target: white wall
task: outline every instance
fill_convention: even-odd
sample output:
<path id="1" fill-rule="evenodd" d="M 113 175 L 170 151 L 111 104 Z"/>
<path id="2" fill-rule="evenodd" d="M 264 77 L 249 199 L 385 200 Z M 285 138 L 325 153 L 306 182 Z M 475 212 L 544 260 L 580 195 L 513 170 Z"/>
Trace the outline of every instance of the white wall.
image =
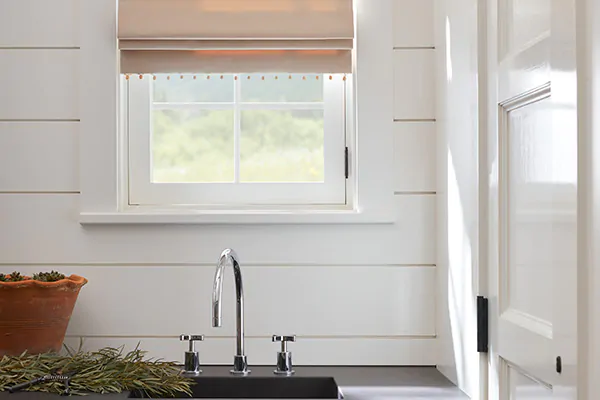
<path id="1" fill-rule="evenodd" d="M 67 334 L 72 344 L 84 337 L 88 347 L 141 343 L 153 356 L 181 360 L 185 346 L 176 339 L 180 333 L 203 333 L 209 337 L 200 347 L 204 363 L 231 363 L 234 350 L 234 298 L 231 278 L 225 290 L 224 328 L 210 328 L 210 302 L 215 260 L 224 247 L 233 247 L 241 257 L 246 293 L 247 353 L 251 364 L 273 364 L 276 349 L 269 339 L 273 333 L 296 333 L 300 340 L 292 346 L 297 364 L 389 364 L 432 365 L 436 363 L 436 246 L 436 214 L 433 16 L 433 0 L 393 0 L 396 31 L 388 40 L 396 63 L 379 67 L 394 69 L 395 102 L 394 106 L 396 167 L 393 171 L 397 204 L 397 223 L 390 225 L 304 226 L 81 226 L 77 219 L 79 194 L 79 87 L 85 79 L 96 79 L 80 69 L 80 38 L 87 26 L 78 26 L 78 9 L 82 0 L 3 0 L 0 9 L 0 166 L 0 272 L 9 272 L 15 268 L 27 273 L 51 268 L 88 277 L 90 283 L 83 288 Z M 381 1 L 377 6 L 392 5 L 392 0 Z M 115 25 L 113 12 L 106 23 Z M 115 1 L 106 1 L 106 7 L 114 7 Z"/>
<path id="2" fill-rule="evenodd" d="M 476 350 L 476 296 L 480 293 L 477 274 L 479 261 L 479 163 L 478 67 L 478 0 L 437 0 L 435 16 L 436 47 L 437 51 L 436 72 L 438 85 L 437 156 L 437 186 L 438 236 L 437 251 L 438 278 L 437 282 L 438 296 L 437 328 L 439 356 L 438 369 L 474 399 L 479 398 L 479 356 Z"/>

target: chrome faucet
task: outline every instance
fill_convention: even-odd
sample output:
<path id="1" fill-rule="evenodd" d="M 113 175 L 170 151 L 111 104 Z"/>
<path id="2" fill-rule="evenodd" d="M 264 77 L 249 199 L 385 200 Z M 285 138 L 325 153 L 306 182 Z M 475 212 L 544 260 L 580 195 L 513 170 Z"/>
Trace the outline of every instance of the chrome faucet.
<path id="1" fill-rule="evenodd" d="M 227 249 L 222 252 L 218 262 L 214 280 L 212 305 L 213 319 L 213 327 L 221 327 L 222 313 L 221 301 L 222 295 L 222 287 L 224 268 L 226 264 L 230 262 L 233 268 L 236 291 L 236 317 L 237 345 L 233 368 L 230 372 L 236 375 L 247 375 L 250 371 L 248 368 L 247 359 L 244 353 L 244 301 L 242 277 L 237 255 L 232 249 Z"/>

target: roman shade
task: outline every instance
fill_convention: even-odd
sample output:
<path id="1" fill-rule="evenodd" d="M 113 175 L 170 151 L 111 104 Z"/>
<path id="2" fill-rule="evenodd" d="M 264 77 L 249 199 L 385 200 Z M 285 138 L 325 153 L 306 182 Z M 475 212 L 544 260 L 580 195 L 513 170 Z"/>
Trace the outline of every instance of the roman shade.
<path id="1" fill-rule="evenodd" d="M 352 54 L 354 31 L 352 0 L 119 0 L 118 35 L 122 73 L 238 73 L 267 72 L 312 73 L 349 73 L 352 69 Z"/>

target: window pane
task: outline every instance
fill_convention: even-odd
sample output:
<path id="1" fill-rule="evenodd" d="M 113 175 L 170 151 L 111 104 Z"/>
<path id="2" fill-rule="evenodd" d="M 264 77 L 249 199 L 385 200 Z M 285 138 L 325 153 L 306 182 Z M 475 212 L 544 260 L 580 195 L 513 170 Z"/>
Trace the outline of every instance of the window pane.
<path id="1" fill-rule="evenodd" d="M 220 75 L 215 75 L 197 74 L 195 80 L 192 75 L 184 75 L 184 79 L 180 79 L 180 75 L 172 75 L 167 79 L 169 75 L 163 74 L 157 74 L 157 79 L 153 81 L 154 93 L 154 102 L 233 102 L 234 96 L 233 75 L 224 75 L 222 80 Z"/>
<path id="2" fill-rule="evenodd" d="M 293 79 L 289 79 L 290 74 L 251 74 L 241 76 L 241 101 L 246 102 L 323 102 L 323 76 L 313 74 L 309 75 L 295 74 L 291 75 Z M 249 75 L 251 79 L 246 79 Z M 263 75 L 265 79 L 262 80 Z"/>
<path id="3" fill-rule="evenodd" d="M 241 118 L 240 167 L 240 181 L 245 182 L 324 182 L 324 139 L 323 110 L 294 110 L 284 111 L 262 110 L 248 110 L 242 112 Z"/>
<path id="4" fill-rule="evenodd" d="M 162 183 L 191 182 L 230 182 L 234 180 L 234 134 L 233 111 L 227 110 L 154 110 L 153 121 L 152 151 L 153 161 L 153 182 Z"/>

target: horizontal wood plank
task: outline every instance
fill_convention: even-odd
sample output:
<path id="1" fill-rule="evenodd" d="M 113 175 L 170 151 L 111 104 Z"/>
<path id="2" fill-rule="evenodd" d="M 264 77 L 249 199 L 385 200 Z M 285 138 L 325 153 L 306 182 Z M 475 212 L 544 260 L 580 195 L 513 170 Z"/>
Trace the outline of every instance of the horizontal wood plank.
<path id="1" fill-rule="evenodd" d="M 422 47 L 434 47 L 434 0 L 394 0 L 394 47 L 399 48 Z"/>
<path id="2" fill-rule="evenodd" d="M 0 47 L 73 47 L 78 45 L 78 32 L 77 23 L 78 0 L 2 0 L 0 8 Z"/>
<path id="3" fill-rule="evenodd" d="M 436 364 L 436 338 L 374 338 L 370 339 L 352 338 L 337 338 L 317 339 L 299 338 L 293 345 L 293 357 L 295 366 L 344 365 L 362 365 L 366 366 L 391 365 L 431 366 Z M 106 346 L 117 347 L 124 346 L 129 351 L 139 344 L 141 349 L 148 351 L 148 356 L 168 360 L 183 362 L 183 356 L 186 346 L 180 342 L 177 336 L 165 338 L 114 338 L 96 337 L 84 339 L 84 350 L 96 350 Z M 235 351 L 235 337 L 215 339 L 209 337 L 197 346 L 203 365 L 231 365 Z M 266 338 L 246 338 L 246 352 L 250 365 L 273 365 L 277 348 L 271 341 L 270 337 Z M 65 342 L 76 349 L 80 343 L 80 337 L 68 337 Z"/>
<path id="4" fill-rule="evenodd" d="M 0 122 L 0 148 L 2 152 L 0 159 L 0 170 L 4 171 L 0 176 L 0 192 L 71 192 L 78 191 L 78 122 Z"/>
<path id="5" fill-rule="evenodd" d="M 321 266 L 274 266 L 268 267 L 242 266 L 245 295 L 245 320 L 246 334 L 250 336 L 267 336 L 278 333 L 314 336 L 435 336 L 435 267 Z M 57 267 L 64 273 L 84 276 L 90 281 L 81 291 L 68 331 L 70 335 L 133 336 L 174 336 L 186 331 L 216 336 L 235 336 L 235 293 L 232 273 L 227 268 L 223 296 L 223 328 L 212 328 L 211 323 L 213 278 L 216 268 L 212 266 L 169 266 L 159 267 L 137 266 L 65 266 Z M 18 267 L 22 273 L 32 274 L 48 268 L 41 266 Z"/>
<path id="6" fill-rule="evenodd" d="M 188 263 L 213 265 L 222 249 L 229 247 L 236 249 L 244 263 L 263 265 L 286 265 L 290 263 L 314 265 L 410 265 L 435 264 L 435 196 L 425 195 L 396 196 L 397 223 L 386 225 L 329 225 L 309 226 L 287 225 L 215 226 L 81 226 L 78 221 L 78 195 L 14 194 L 1 194 L 0 199 L 3 232 L 9 232 L 0 243 L 3 264 L 86 264 L 90 263 L 127 264 L 173 264 Z"/>
<path id="7" fill-rule="evenodd" d="M 434 70 L 435 64 L 435 50 L 425 49 L 394 50 L 394 118 L 397 120 L 431 120 L 435 119 L 435 74 Z"/>
<path id="8" fill-rule="evenodd" d="M 67 49 L 17 49 L 5 50 L 0 49 L 0 85 L 2 92 L 0 99 L 0 120 L 70 120 L 78 118 L 79 50 Z"/>
<path id="9" fill-rule="evenodd" d="M 395 185 L 395 190 L 400 193 L 409 192 L 436 192 L 436 145 L 435 122 L 397 122 L 394 124 L 395 130 Z"/>

